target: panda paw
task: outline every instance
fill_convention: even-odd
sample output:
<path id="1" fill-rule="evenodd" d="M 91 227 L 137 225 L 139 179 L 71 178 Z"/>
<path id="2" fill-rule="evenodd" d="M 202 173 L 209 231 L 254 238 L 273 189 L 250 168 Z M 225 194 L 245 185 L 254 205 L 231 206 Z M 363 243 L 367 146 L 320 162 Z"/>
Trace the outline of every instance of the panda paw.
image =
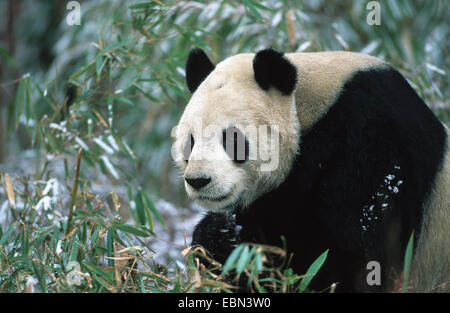
<path id="1" fill-rule="evenodd" d="M 227 212 L 209 212 L 196 226 L 193 235 L 192 245 L 201 245 L 210 253 L 215 260 L 223 264 L 229 255 L 240 242 L 240 233 L 242 226 L 236 224 L 235 215 Z"/>

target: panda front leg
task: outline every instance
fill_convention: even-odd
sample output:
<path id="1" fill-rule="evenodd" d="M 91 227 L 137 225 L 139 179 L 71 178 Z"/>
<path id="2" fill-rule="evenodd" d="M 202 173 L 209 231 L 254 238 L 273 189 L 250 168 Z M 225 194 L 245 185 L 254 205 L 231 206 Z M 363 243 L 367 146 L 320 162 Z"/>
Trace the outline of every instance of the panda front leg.
<path id="1" fill-rule="evenodd" d="M 209 212 L 195 227 L 193 235 L 192 245 L 201 245 L 210 253 L 213 259 L 223 264 L 235 247 L 241 243 L 240 234 L 241 226 L 236 224 L 235 214 L 228 212 Z"/>

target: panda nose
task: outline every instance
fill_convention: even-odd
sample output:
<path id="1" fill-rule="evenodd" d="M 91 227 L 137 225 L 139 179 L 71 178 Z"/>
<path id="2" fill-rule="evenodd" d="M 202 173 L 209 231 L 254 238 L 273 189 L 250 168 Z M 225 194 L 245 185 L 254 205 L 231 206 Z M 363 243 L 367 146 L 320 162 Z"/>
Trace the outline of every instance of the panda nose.
<path id="1" fill-rule="evenodd" d="M 185 178 L 186 182 L 195 189 L 198 190 L 211 182 L 211 178 Z"/>

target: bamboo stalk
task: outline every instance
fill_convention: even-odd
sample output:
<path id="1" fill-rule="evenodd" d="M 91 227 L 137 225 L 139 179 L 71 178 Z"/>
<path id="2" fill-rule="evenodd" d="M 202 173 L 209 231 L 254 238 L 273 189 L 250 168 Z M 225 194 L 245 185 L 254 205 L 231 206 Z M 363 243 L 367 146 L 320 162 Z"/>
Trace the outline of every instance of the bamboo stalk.
<path id="1" fill-rule="evenodd" d="M 68 235 L 71 229 L 71 224 L 73 216 L 74 207 L 75 201 L 76 196 L 79 183 L 79 175 L 80 167 L 82 152 L 82 148 L 80 148 L 78 154 L 76 172 L 75 180 L 72 192 L 72 196 L 71 201 L 70 210 L 69 214 L 67 227 L 66 232 L 66 236 Z"/>

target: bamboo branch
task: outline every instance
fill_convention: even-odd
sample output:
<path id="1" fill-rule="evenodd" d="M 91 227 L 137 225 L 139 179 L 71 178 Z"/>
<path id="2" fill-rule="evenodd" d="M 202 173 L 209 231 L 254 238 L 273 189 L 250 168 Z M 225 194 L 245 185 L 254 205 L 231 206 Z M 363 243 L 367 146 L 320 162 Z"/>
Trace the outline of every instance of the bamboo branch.
<path id="1" fill-rule="evenodd" d="M 73 215 L 75 200 L 79 183 L 79 175 L 80 167 L 82 152 L 82 148 L 80 148 L 78 154 L 76 172 L 75 180 L 72 192 L 72 195 L 70 209 L 67 226 L 66 232 L 66 236 L 68 235 L 71 229 L 71 224 Z"/>

